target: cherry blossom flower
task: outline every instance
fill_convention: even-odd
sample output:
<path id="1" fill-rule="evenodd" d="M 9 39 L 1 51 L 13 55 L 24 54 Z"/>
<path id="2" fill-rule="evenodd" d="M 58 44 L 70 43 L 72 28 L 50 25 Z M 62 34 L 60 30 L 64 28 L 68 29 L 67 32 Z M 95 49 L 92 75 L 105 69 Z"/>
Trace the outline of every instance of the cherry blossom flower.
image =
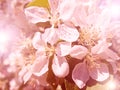
<path id="1" fill-rule="evenodd" d="M 109 76 L 109 72 L 108 67 L 104 62 L 103 64 L 102 60 L 107 59 L 108 59 L 107 55 L 108 56 L 111 55 L 110 53 L 109 55 L 107 51 L 105 54 L 104 51 L 106 49 L 98 47 L 98 45 L 97 45 L 93 47 L 90 53 L 89 50 L 87 53 L 86 51 L 86 55 L 84 51 L 84 55 L 83 53 L 84 57 L 80 55 L 82 60 L 85 60 L 81 63 L 78 63 L 73 70 L 72 75 L 73 80 L 79 88 L 83 88 L 86 84 L 86 83 L 89 79 L 89 77 L 93 78 L 95 80 L 100 82 L 106 80 Z M 96 52 L 96 51 L 100 52 L 99 51 L 104 53 L 104 54 L 104 56 L 100 56 L 102 55 Z M 114 56 L 114 59 L 116 59 L 118 58 L 118 56 L 116 56 L 116 58 Z M 108 58 L 111 59 L 112 58 L 113 60 L 113 57 L 112 56 Z M 102 51 L 98 49 L 102 49 L 103 51 Z M 113 53 L 113 52 L 111 53 L 114 54 L 116 55 L 117 54 Z M 79 57 L 79 54 L 78 55 Z"/>
<path id="2" fill-rule="evenodd" d="M 46 38 L 42 37 L 42 34 L 40 32 L 36 32 L 33 39 L 33 46 L 37 49 L 36 56 L 37 54 L 36 58 L 37 57 L 33 65 L 32 70 L 33 74 L 37 76 L 41 76 L 42 75 L 48 71 L 48 67 L 49 61 L 52 55 L 53 59 L 52 60 L 52 69 L 55 75 L 59 77 L 64 77 L 68 75 L 69 71 L 69 66 L 67 62 L 67 61 L 64 56 L 68 54 L 70 48 L 71 48 L 70 44 L 71 45 L 70 43 L 64 42 L 58 44 L 57 47 L 53 45 L 51 45 L 46 42 L 45 41 Z M 67 47 L 66 51 L 62 48 L 64 48 Z M 63 50 L 65 51 L 62 51 Z"/>
<path id="3" fill-rule="evenodd" d="M 51 84 L 50 88 L 55 85 L 56 89 L 63 89 L 62 85 L 69 86 L 69 80 L 67 79 L 72 79 L 73 81 L 80 89 L 86 86 L 86 84 L 91 78 L 97 82 L 102 82 L 106 80 L 110 77 L 110 74 L 117 75 L 120 71 L 120 39 L 120 25 L 119 18 L 120 20 L 119 13 L 119 1 L 117 0 L 56 0 L 48 0 L 49 7 L 45 7 L 33 6 L 25 7 L 26 4 L 33 0 L 1 0 L 0 3 L 0 63 L 0 79 L 2 79 L 0 89 L 6 89 L 6 87 L 11 90 L 16 89 L 21 89 L 22 84 L 25 84 L 22 89 L 24 90 L 29 89 L 43 89 Z M 47 80 L 51 78 L 49 76 L 51 73 L 55 75 L 55 82 L 53 79 L 52 83 Z M 34 83 L 35 87 L 31 87 L 28 83 Z M 68 82 L 61 82 L 62 79 Z M 71 63 L 75 61 L 75 63 Z M 6 86 L 9 85 L 9 87 Z"/>
<path id="4" fill-rule="evenodd" d="M 120 38 L 119 33 L 120 33 L 119 28 L 120 30 L 120 22 L 118 20 L 117 22 L 113 22 L 109 25 L 111 26 L 111 25 L 115 27 L 109 27 L 108 29 L 108 33 L 107 31 L 108 35 L 108 38 L 111 39 L 112 43 L 112 47 L 114 51 L 116 51 L 119 55 L 120 53 L 120 46 L 119 48 L 120 44 L 119 46 L 120 42 L 119 43 Z"/>
<path id="5" fill-rule="evenodd" d="M 80 35 L 78 40 L 78 44 L 79 46 L 82 45 L 82 47 L 81 52 L 77 51 L 77 49 L 72 51 L 71 51 L 73 55 L 70 56 L 73 56 L 75 58 L 83 60 L 83 62 L 82 63 L 78 63 L 73 70 L 72 74 L 72 78 L 75 83 L 79 88 L 83 88 L 86 84 L 86 83 L 89 79 L 89 77 L 90 77 L 95 80 L 100 82 L 106 80 L 109 76 L 109 70 L 107 64 L 103 62 L 105 61 L 110 62 L 115 62 L 120 59 L 117 53 L 113 51 L 110 47 L 112 44 L 112 42 L 108 42 L 107 40 L 108 34 L 106 33 L 109 26 L 111 19 L 111 15 L 110 17 L 108 9 L 100 9 L 100 8 L 95 6 L 94 3 L 91 3 L 90 0 L 89 0 L 90 4 L 88 2 L 80 3 L 78 4 L 75 15 L 74 14 L 73 22 L 75 25 L 80 27 L 79 31 Z M 79 53 L 82 52 L 82 56 L 81 53 Z M 78 55 L 76 55 L 77 53 Z M 79 58 L 78 57 L 79 55 Z"/>
<path id="6" fill-rule="evenodd" d="M 24 10 L 25 4 L 31 1 L 32 0 L 23 0 L 25 1 L 21 0 L 22 1 L 14 0 L 2 0 L 1 3 L 2 4 L 4 5 L 1 5 L 1 15 L 0 13 L 1 19 L 7 20 L 6 19 L 9 21 L 5 24 L 9 23 L 14 25 L 13 26 L 18 28 L 20 32 L 21 31 L 27 33 L 25 34 L 31 33 L 34 29 L 34 31 L 38 28 L 33 24 L 28 22 L 28 21 L 25 15 Z"/>
<path id="7" fill-rule="evenodd" d="M 26 15 L 31 22 L 34 23 L 45 22 L 49 21 L 51 25 L 51 27 L 56 28 L 57 26 L 57 33 L 60 39 L 70 42 L 76 41 L 78 38 L 79 34 L 77 30 L 74 26 L 71 25 L 73 24 L 68 25 L 68 22 L 70 22 L 70 18 L 71 18 L 74 12 L 75 6 L 74 8 L 74 3 L 77 4 L 74 1 L 74 0 L 67 1 L 67 0 L 66 1 L 62 0 L 48 0 L 50 5 L 50 10 L 46 9 L 48 8 L 38 7 L 34 6 L 26 8 L 25 11 Z M 73 4 L 73 7 L 71 7 L 71 4 Z"/>

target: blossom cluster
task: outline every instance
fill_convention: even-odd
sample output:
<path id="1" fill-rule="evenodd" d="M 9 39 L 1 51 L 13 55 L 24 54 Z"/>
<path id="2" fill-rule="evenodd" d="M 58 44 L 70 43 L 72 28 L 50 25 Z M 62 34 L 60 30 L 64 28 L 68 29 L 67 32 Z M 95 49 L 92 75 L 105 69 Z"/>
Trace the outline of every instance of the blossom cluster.
<path id="1" fill-rule="evenodd" d="M 2 0 L 0 3 L 0 19 L 1 17 L 0 33 L 3 32 L 7 33 L 12 34 L 9 38 L 8 42 L 2 46 L 3 43 L 0 39 L 0 57 L 2 66 L 0 66 L 0 80 L 4 80 L 4 84 L 8 83 L 10 90 L 17 90 L 27 83 L 34 83 L 33 87 L 36 86 L 36 90 L 39 88 L 44 90 L 44 87 L 49 87 L 50 84 L 53 86 L 57 85 L 56 88 L 61 84 L 56 81 L 52 83 L 48 80 L 51 73 L 52 73 L 55 79 L 62 79 L 66 80 L 70 76 L 74 84 L 80 89 L 84 88 L 87 84 L 91 78 L 97 82 L 102 82 L 109 79 L 110 75 L 117 75 L 120 71 L 120 38 L 120 15 L 117 11 L 120 7 L 113 9 L 112 6 L 114 6 L 113 0 L 48 0 L 49 7 L 31 6 L 26 7 L 24 6 L 32 0 Z M 0 83 L 0 88 L 4 89 L 6 86 L 2 87 Z M 31 87 L 29 85 L 26 89 L 22 90 L 27 90 Z M 1 68 L 5 68 L 4 70 Z M 11 75 L 10 77 L 7 75 Z"/>

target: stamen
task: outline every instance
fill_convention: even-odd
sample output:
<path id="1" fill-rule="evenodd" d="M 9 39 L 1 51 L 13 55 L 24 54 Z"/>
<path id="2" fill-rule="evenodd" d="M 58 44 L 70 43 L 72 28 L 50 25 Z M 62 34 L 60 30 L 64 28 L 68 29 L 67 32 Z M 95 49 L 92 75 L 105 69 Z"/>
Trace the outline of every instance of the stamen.
<path id="1" fill-rule="evenodd" d="M 87 67 L 88 65 L 89 69 L 96 67 L 96 68 L 100 68 L 100 65 L 96 62 L 101 59 L 97 56 L 95 56 L 88 54 L 87 56 L 86 54 L 85 60 L 87 63 Z"/>
<path id="2" fill-rule="evenodd" d="M 46 56 L 52 56 L 55 52 L 55 48 L 49 44 L 47 44 L 46 48 L 45 46 Z"/>
<path id="3" fill-rule="evenodd" d="M 100 31 L 94 28 L 90 27 L 88 28 L 84 28 L 80 30 L 80 34 L 79 41 L 78 40 L 79 44 L 80 44 L 86 47 L 90 48 L 94 46 L 97 42 L 99 38 L 99 36 L 98 36 Z"/>

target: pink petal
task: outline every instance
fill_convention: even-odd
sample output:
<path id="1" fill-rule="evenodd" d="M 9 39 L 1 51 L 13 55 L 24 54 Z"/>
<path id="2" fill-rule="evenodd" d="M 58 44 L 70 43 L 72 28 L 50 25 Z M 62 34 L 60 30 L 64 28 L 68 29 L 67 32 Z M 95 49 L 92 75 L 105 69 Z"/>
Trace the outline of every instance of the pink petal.
<path id="1" fill-rule="evenodd" d="M 33 23 L 44 22 L 49 21 L 49 11 L 48 13 L 47 9 L 41 7 L 33 6 L 31 7 L 29 7 L 25 9 L 25 13 L 29 20 Z"/>
<path id="2" fill-rule="evenodd" d="M 118 70 L 117 63 L 113 62 L 110 62 L 111 67 L 112 65 L 113 73 L 116 74 Z"/>
<path id="3" fill-rule="evenodd" d="M 51 10 L 52 13 L 55 13 L 56 9 L 57 10 L 59 2 L 59 0 L 48 0 L 49 2 L 49 3 Z"/>
<path id="4" fill-rule="evenodd" d="M 42 37 L 45 42 L 49 42 L 52 46 L 54 44 L 58 41 L 58 35 L 57 37 L 56 29 L 54 28 L 49 28 L 45 30 L 44 34 L 42 34 Z"/>
<path id="5" fill-rule="evenodd" d="M 85 46 L 78 45 L 74 45 L 71 49 L 70 56 L 78 59 L 82 59 L 87 53 L 88 52 L 87 48 L 83 47 Z"/>
<path id="6" fill-rule="evenodd" d="M 72 21 L 76 24 L 75 25 L 79 26 L 78 25 L 82 28 L 87 26 L 85 25 L 89 25 L 88 24 L 87 22 L 91 22 L 92 20 L 87 20 L 87 16 L 89 16 L 89 11 L 88 13 L 90 1 L 88 0 L 75 0 L 77 4 L 77 7 L 76 7 L 74 15 L 75 19 Z M 94 16 L 93 20 L 94 18 L 95 18 Z M 78 12 L 79 12 L 79 13 L 78 14 Z M 91 13 L 92 13 L 92 12 L 91 11 Z M 90 13 L 90 15 L 91 15 L 91 14 Z"/>
<path id="7" fill-rule="evenodd" d="M 69 54 L 70 52 L 71 47 L 71 43 L 67 42 L 61 42 L 57 45 L 56 52 L 57 54 L 61 56 L 65 56 Z"/>
<path id="8" fill-rule="evenodd" d="M 29 70 L 26 74 L 25 72 L 24 78 L 23 76 L 24 84 L 31 78 L 32 74 L 31 70 L 30 72 Z"/>
<path id="9" fill-rule="evenodd" d="M 111 17 L 110 16 L 108 12 L 106 11 L 104 11 L 100 13 L 95 13 L 91 14 L 85 18 L 87 18 L 87 21 L 88 25 L 94 25 L 94 27 L 100 27 L 101 29 L 105 29 L 107 26 L 108 28 L 108 26 L 110 22 Z"/>
<path id="10" fill-rule="evenodd" d="M 99 63 L 99 66 L 97 67 L 90 68 L 89 71 L 90 76 L 95 80 L 99 81 L 103 81 L 109 78 L 109 71 L 107 65 L 103 63 Z"/>
<path id="11" fill-rule="evenodd" d="M 72 74 L 72 78 L 75 83 L 79 88 L 83 88 L 86 84 L 86 83 L 89 79 L 89 76 L 87 68 L 85 63 L 81 63 L 77 64 L 73 70 Z"/>
<path id="12" fill-rule="evenodd" d="M 80 7 L 77 7 L 74 14 L 73 23 L 77 26 L 79 26 L 86 27 L 87 23 L 86 18 L 87 14 L 85 10 L 85 8 L 78 6 Z M 79 11 L 79 15 L 78 13 Z"/>
<path id="13" fill-rule="evenodd" d="M 56 76 L 61 78 L 67 76 L 69 73 L 69 66 L 65 58 L 66 57 L 60 57 L 55 55 L 53 60 L 52 69 L 54 73 Z"/>
<path id="14" fill-rule="evenodd" d="M 111 33 L 112 36 L 113 34 L 112 43 L 112 47 L 116 52 L 120 54 L 120 22 L 114 22 L 113 25 L 112 23 L 110 28 L 111 30 L 110 34 Z"/>
<path id="15" fill-rule="evenodd" d="M 113 38 L 112 42 L 112 46 L 115 51 L 119 54 L 120 54 L 120 39 L 118 38 Z"/>
<path id="16" fill-rule="evenodd" d="M 76 41 L 78 39 L 79 35 L 79 33 L 76 28 L 75 28 L 71 26 L 68 26 L 63 24 L 59 26 L 58 31 L 58 35 L 60 38 L 60 39 L 70 42 Z"/>
<path id="17" fill-rule="evenodd" d="M 98 54 L 105 51 L 111 44 L 108 43 L 104 40 L 100 40 L 98 43 L 98 45 L 97 43 L 94 47 L 93 46 L 91 50 L 92 54 Z"/>
<path id="18" fill-rule="evenodd" d="M 32 74 L 31 70 L 30 65 L 27 66 L 22 68 L 22 69 L 19 73 L 19 77 L 23 79 L 24 83 L 25 83 L 31 78 Z M 28 69 L 29 69 L 29 70 L 28 71 Z"/>
<path id="19" fill-rule="evenodd" d="M 97 27 L 102 27 L 100 28 L 105 29 L 107 27 L 108 27 L 109 24 L 111 19 L 111 14 L 110 16 L 111 13 L 106 9 L 104 9 L 101 13 L 101 14 L 98 19 L 96 23 Z"/>
<path id="20" fill-rule="evenodd" d="M 109 48 L 110 44 L 105 41 L 100 41 L 97 45 L 92 48 L 91 51 L 93 54 L 97 54 L 98 55 L 103 59 L 105 59 L 109 61 L 110 60 L 114 60 L 112 61 L 116 60 L 119 60 L 120 58 L 117 54 L 118 53 L 116 53 L 110 49 Z"/>
<path id="21" fill-rule="evenodd" d="M 120 60 L 120 58 L 117 53 L 116 53 L 110 49 L 109 48 L 107 49 L 103 52 L 99 54 L 100 57 L 107 60 L 108 61 L 113 61 Z"/>
<path id="22" fill-rule="evenodd" d="M 88 25 L 92 25 L 96 26 L 97 20 L 98 22 L 98 17 L 101 16 L 97 13 L 93 13 L 95 14 L 92 14 L 86 17 L 87 19 L 87 21 L 86 21 Z"/>
<path id="23" fill-rule="evenodd" d="M 40 56 L 43 56 L 47 58 L 46 55 L 45 47 L 43 48 L 41 48 L 37 49 L 36 54 L 36 58 L 40 58 Z"/>
<path id="24" fill-rule="evenodd" d="M 74 0 L 68 0 L 70 1 L 66 0 L 62 0 L 62 2 L 60 4 L 59 10 L 60 14 L 60 18 L 65 21 L 70 20 L 74 12 L 76 4 Z M 72 4 L 72 8 L 71 6 Z"/>
<path id="25" fill-rule="evenodd" d="M 39 76 L 43 75 L 44 74 L 48 71 L 48 65 L 49 61 L 47 57 L 45 56 L 39 56 L 35 61 L 33 65 L 32 66 L 32 71 L 34 75 Z"/>
<path id="26" fill-rule="evenodd" d="M 20 78 L 21 76 L 22 78 L 27 71 L 27 69 L 28 68 L 24 67 L 20 70 L 19 74 Z"/>
<path id="27" fill-rule="evenodd" d="M 33 47 L 36 49 L 44 47 L 43 46 L 43 42 L 41 38 L 41 33 L 40 32 L 36 32 L 32 40 Z"/>

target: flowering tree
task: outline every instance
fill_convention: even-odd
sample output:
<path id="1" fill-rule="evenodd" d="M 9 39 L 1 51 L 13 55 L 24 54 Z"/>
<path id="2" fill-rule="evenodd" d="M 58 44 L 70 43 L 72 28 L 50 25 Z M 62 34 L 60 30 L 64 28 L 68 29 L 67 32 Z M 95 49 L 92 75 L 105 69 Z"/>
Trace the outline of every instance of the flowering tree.
<path id="1" fill-rule="evenodd" d="M 112 1 L 114 0 L 32 0 L 1 0 L 0 3 L 0 57 L 0 90 L 103 90 L 119 90 L 120 88 L 116 86 L 119 84 L 120 74 L 120 35 L 120 9 L 119 5 L 120 1 L 118 0 Z"/>

